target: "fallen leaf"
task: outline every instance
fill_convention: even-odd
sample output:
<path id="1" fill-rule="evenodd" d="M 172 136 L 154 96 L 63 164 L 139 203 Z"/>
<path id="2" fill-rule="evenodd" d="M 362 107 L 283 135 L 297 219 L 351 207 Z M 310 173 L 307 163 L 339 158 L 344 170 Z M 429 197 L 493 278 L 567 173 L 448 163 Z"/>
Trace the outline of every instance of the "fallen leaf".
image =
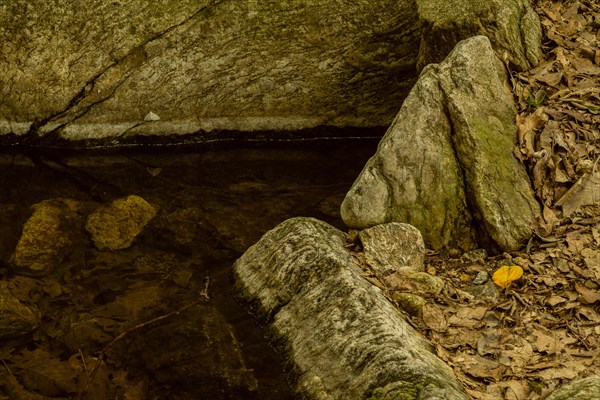
<path id="1" fill-rule="evenodd" d="M 523 269 L 517 265 L 511 266 L 504 266 L 495 271 L 492 277 L 494 283 L 502 288 L 508 288 L 511 284 L 513 282 L 521 277 L 523 273 Z"/>
<path id="2" fill-rule="evenodd" d="M 549 336 L 542 332 L 538 330 L 532 333 L 536 337 L 535 344 L 537 351 L 542 352 L 549 354 L 554 354 L 558 353 L 563 349 L 557 338 Z"/>
<path id="3" fill-rule="evenodd" d="M 599 300 L 600 300 L 600 291 L 596 290 L 589 289 L 584 286 L 579 284 L 580 283 L 575 283 L 575 287 L 580 296 L 579 299 L 582 303 L 588 304 L 592 304 Z"/>
<path id="4" fill-rule="evenodd" d="M 443 310 L 439 307 L 433 304 L 428 304 L 423 307 L 422 312 L 422 318 L 425 325 L 431 329 L 436 332 L 445 332 L 448 328 L 448 323 L 444 314 Z"/>
<path id="5" fill-rule="evenodd" d="M 498 380 L 502 377 L 506 368 L 499 363 L 485 358 L 478 355 L 465 355 L 463 357 L 462 368 L 465 373 L 476 378 L 484 378 Z"/>

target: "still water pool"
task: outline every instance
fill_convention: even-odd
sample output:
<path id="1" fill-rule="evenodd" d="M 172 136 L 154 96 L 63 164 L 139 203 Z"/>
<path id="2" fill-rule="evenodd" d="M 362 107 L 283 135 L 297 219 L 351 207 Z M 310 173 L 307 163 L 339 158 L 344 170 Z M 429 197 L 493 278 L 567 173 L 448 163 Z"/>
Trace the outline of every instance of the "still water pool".
<path id="1" fill-rule="evenodd" d="M 67 154 L 63 152 L 13 151 L 0 155 L 0 254 L 2 283 L 23 303 L 35 305 L 43 317 L 35 333 L 0 342 L 0 398 L 129 399 L 293 399 L 289 369 L 265 338 L 266 333 L 235 300 L 230 273 L 233 262 L 264 233 L 289 217 L 312 216 L 345 230 L 338 212 L 342 199 L 367 160 L 374 152 L 378 141 L 371 139 L 344 141 L 316 141 L 310 144 L 241 145 Z M 15 268 L 10 261 L 24 224 L 32 212 L 31 205 L 53 198 L 68 198 L 80 201 L 86 210 L 130 194 L 139 195 L 158 208 L 158 214 L 127 250 L 98 251 L 84 232 L 57 267 L 39 277 Z"/>

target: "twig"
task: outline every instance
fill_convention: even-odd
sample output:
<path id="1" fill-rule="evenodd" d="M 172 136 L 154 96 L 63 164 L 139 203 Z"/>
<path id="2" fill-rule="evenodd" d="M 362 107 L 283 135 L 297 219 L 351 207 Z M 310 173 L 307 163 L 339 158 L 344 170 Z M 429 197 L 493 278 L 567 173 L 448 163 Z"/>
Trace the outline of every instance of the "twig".
<path id="1" fill-rule="evenodd" d="M 211 299 L 210 298 L 208 293 L 209 289 L 210 279 L 208 275 L 205 278 L 205 284 L 204 288 L 200 293 L 200 295 L 204 297 L 207 300 Z"/>
<path id="2" fill-rule="evenodd" d="M 7 364 L 6 365 L 6 361 L 3 359 L 2 361 L 6 369 L 11 377 L 15 377 L 14 376 L 11 371 Z"/>
<path id="3" fill-rule="evenodd" d="M 193 271 L 192 271 L 186 280 L 183 286 L 184 290 L 186 288 L 188 283 L 189 283 L 190 280 L 193 275 Z"/>
<path id="4" fill-rule="evenodd" d="M 78 395 L 77 400 L 82 400 L 85 395 L 88 391 L 91 381 L 102 364 L 107 353 L 110 348 L 125 337 L 138 330 L 163 320 L 180 314 L 190 308 L 201 303 L 203 299 L 200 299 L 180 308 L 180 309 L 139 324 L 123 332 L 114 338 L 102 349 L 98 355 L 98 362 L 88 374 L 84 388 Z M 200 293 L 204 300 L 208 300 L 209 277 L 207 275 L 204 289 Z"/>
<path id="5" fill-rule="evenodd" d="M 82 363 L 84 370 L 85 371 L 88 378 L 90 377 L 90 374 L 87 368 L 87 366 L 85 360 L 84 354 L 82 353 L 81 349 L 78 349 L 78 351 L 82 361 Z"/>

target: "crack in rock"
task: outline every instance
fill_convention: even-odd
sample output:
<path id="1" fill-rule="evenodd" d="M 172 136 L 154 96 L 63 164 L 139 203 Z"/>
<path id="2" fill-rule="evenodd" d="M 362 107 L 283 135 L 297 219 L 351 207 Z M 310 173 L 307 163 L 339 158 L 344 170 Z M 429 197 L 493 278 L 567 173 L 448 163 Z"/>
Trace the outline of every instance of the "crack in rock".
<path id="1" fill-rule="evenodd" d="M 159 54 L 150 56 L 146 50 L 147 46 L 162 39 L 176 30 L 182 29 L 205 11 L 222 3 L 225 0 L 214 0 L 208 4 L 203 6 L 187 18 L 182 21 L 163 30 L 141 44 L 133 48 L 124 56 L 107 67 L 89 80 L 61 112 L 36 121 L 32 124 L 26 136 L 29 139 L 44 138 L 49 139 L 59 136 L 66 126 L 84 115 L 93 107 L 111 98 L 114 94 L 140 66 Z"/>

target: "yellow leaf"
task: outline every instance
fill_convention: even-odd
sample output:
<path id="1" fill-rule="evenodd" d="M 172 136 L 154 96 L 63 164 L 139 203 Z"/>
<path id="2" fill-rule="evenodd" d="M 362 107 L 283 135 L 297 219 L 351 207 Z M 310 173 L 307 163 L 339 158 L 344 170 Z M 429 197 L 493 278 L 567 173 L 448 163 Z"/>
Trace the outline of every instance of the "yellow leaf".
<path id="1" fill-rule="evenodd" d="M 523 273 L 523 269 L 517 265 L 511 266 L 504 266 L 495 271 L 492 278 L 495 283 L 502 288 L 508 288 L 512 282 L 520 278 Z"/>

